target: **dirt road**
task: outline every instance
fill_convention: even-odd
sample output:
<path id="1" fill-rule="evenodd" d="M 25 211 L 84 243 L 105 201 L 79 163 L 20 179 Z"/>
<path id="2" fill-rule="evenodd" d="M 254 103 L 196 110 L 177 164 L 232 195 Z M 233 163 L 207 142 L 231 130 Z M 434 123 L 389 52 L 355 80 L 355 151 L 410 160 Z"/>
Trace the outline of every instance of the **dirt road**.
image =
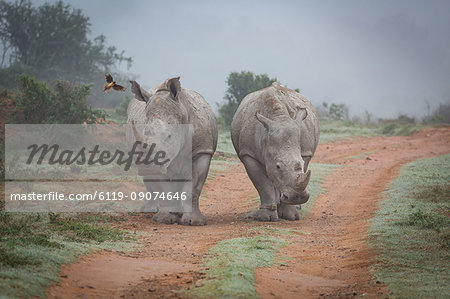
<path id="1" fill-rule="evenodd" d="M 313 208 L 306 218 L 294 222 L 282 221 L 270 224 L 278 227 L 298 229 L 305 233 L 289 235 L 290 245 L 281 250 L 280 255 L 290 257 L 287 266 L 278 266 L 256 270 L 256 290 L 262 298 L 288 298 L 351 297 L 364 295 L 385 298 L 387 290 L 383 284 L 374 280 L 369 270 L 375 254 L 367 245 L 368 220 L 374 215 L 384 190 L 389 182 L 396 177 L 401 165 L 417 159 L 450 153 L 450 128 L 432 128 L 408 137 L 384 137 L 352 139 L 326 145 L 320 145 L 312 162 L 344 165 L 327 177 L 323 186 L 327 191 L 317 198 Z M 201 266 L 202 258 L 208 255 L 207 251 L 220 240 L 256 234 L 250 228 L 264 224 L 245 218 L 251 204 L 249 199 L 256 197 L 256 191 L 246 175 L 243 165 L 239 164 L 228 169 L 207 182 L 204 190 L 205 198 L 201 203 L 201 208 L 209 224 L 203 227 L 189 227 L 174 225 L 160 225 L 152 223 L 150 216 L 131 217 L 124 226 L 145 232 L 142 240 L 143 246 L 131 253 L 103 252 L 83 257 L 76 263 L 62 267 L 60 283 L 50 288 L 47 293 L 50 298 L 93 298 L 102 297 L 143 298 L 180 297 L 174 290 L 193 286 L 202 279 Z"/>

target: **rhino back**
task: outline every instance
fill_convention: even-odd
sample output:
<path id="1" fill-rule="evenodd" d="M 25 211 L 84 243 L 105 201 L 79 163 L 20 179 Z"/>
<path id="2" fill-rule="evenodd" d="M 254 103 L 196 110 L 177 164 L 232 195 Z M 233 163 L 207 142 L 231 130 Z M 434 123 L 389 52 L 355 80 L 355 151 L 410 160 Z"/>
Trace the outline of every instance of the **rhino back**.
<path id="1" fill-rule="evenodd" d="M 239 156 L 250 155 L 263 163 L 260 142 L 264 129 L 255 116 L 257 112 L 269 117 L 281 114 L 290 115 L 285 105 L 289 105 L 294 110 L 301 108 L 305 108 L 308 114 L 301 126 L 301 138 L 302 156 L 313 156 L 319 140 L 319 124 L 316 112 L 311 102 L 304 96 L 294 91 L 276 84 L 269 87 L 250 94 L 245 97 L 238 108 L 232 122 L 231 134 L 233 144 Z"/>
<path id="2" fill-rule="evenodd" d="M 190 116 L 190 122 L 194 128 L 194 134 L 192 144 L 193 156 L 200 153 L 206 153 L 211 155 L 215 152 L 217 145 L 218 135 L 217 122 L 214 113 L 209 105 L 203 97 L 199 93 L 183 88 L 180 99 L 184 104 L 187 109 Z"/>
<path id="3" fill-rule="evenodd" d="M 200 153 L 205 153 L 212 154 L 216 151 L 218 134 L 216 119 L 214 114 L 211 108 L 201 95 L 193 91 L 183 88 L 181 93 L 179 96 L 180 100 L 187 109 L 190 119 L 190 123 L 194 126 L 194 131 L 192 143 L 192 152 L 194 156 Z M 127 111 L 128 118 L 126 123 L 131 124 L 133 120 L 137 123 L 146 123 L 146 103 L 133 98 L 130 102 Z M 152 95 L 156 92 L 157 88 L 153 88 L 147 91 Z"/>

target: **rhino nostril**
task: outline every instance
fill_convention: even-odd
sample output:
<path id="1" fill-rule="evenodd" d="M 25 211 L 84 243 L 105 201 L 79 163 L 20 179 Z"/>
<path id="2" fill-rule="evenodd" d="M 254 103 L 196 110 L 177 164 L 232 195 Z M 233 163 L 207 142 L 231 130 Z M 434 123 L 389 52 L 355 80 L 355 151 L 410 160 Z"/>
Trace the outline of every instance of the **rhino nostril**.
<path id="1" fill-rule="evenodd" d="M 294 168 L 295 171 L 301 171 L 302 169 L 302 163 L 298 161 L 298 162 L 295 163 Z"/>

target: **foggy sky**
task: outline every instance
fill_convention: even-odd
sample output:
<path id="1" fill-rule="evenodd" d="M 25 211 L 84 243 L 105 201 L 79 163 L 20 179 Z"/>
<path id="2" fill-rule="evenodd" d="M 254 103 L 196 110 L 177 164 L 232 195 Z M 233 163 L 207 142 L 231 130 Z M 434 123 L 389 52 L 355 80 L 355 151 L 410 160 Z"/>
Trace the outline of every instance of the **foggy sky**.
<path id="1" fill-rule="evenodd" d="M 292 88 L 297 88 L 316 105 L 323 101 L 349 104 L 352 114 L 361 114 L 366 110 L 379 117 L 396 117 L 400 112 L 422 117 L 426 112 L 425 99 L 435 107 L 450 100 L 450 1 L 206 1 L 146 1 L 78 0 L 65 2 L 83 10 L 84 14 L 90 17 L 92 37 L 102 33 L 106 35 L 108 44 L 116 46 L 134 59 L 133 67 L 127 71 L 125 64 L 119 69 L 137 75 L 142 86 L 151 87 L 169 78 L 180 75 L 182 86 L 195 90 L 202 94 L 216 111 L 216 102 L 222 102 L 226 87 L 226 76 L 233 71 L 248 70 L 257 73 L 266 73 Z M 35 0 L 36 5 L 51 1 Z"/>

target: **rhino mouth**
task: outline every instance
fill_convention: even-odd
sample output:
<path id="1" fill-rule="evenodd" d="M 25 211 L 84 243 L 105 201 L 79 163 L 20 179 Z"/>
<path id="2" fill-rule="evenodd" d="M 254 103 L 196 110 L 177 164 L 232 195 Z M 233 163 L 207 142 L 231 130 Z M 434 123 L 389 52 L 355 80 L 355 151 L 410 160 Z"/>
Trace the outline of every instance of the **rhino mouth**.
<path id="1" fill-rule="evenodd" d="M 306 203 L 309 199 L 309 194 L 306 190 L 300 193 L 296 193 L 289 196 L 283 193 L 281 196 L 280 201 L 281 203 L 293 205 L 301 204 Z"/>

